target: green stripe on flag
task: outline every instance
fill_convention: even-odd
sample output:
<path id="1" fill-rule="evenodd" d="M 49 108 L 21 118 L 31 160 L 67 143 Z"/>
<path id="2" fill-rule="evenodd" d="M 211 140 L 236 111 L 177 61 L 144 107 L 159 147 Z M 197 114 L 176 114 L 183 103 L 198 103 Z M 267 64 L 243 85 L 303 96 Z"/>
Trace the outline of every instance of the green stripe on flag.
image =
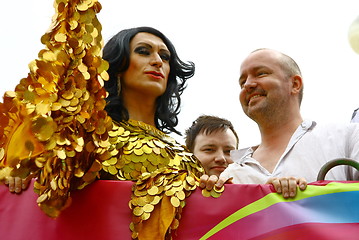
<path id="1" fill-rule="evenodd" d="M 292 202 L 312 197 L 317 196 L 334 193 L 343 192 L 358 191 L 359 187 L 359 183 L 347 183 L 331 182 L 324 186 L 308 185 L 306 190 L 302 191 L 299 190 L 295 198 L 283 198 L 282 194 L 275 193 L 271 193 L 252 203 L 240 209 L 226 218 L 205 234 L 205 235 L 199 239 L 203 240 L 207 239 L 228 226 L 237 221 L 245 217 L 265 209 L 277 203 L 284 202 Z"/>

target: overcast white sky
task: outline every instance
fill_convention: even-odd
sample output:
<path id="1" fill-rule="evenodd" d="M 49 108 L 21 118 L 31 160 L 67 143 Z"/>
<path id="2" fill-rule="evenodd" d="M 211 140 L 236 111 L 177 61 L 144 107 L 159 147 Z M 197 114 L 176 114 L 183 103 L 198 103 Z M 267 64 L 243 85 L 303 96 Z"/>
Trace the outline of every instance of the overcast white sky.
<path id="1" fill-rule="evenodd" d="M 238 98 L 239 90 L 238 82 L 240 63 L 254 49 L 265 47 L 282 51 L 295 59 L 301 68 L 305 85 L 302 112 L 303 117 L 322 122 L 349 122 L 354 109 L 359 108 L 359 55 L 352 50 L 348 41 L 348 30 L 350 25 L 359 14 L 359 0 L 304 0 L 300 1 L 286 0 L 253 0 L 249 1 L 229 0 L 220 1 L 208 0 L 175 0 L 137 1 L 104 0 L 100 2 L 103 8 L 98 16 L 103 26 L 103 37 L 105 41 L 120 30 L 125 28 L 145 25 L 157 28 L 170 38 L 182 59 L 193 61 L 196 65 L 196 75 L 188 81 L 188 87 L 183 95 L 182 111 L 179 117 L 180 124 L 177 129 L 183 132 L 199 114 L 211 114 L 227 118 L 233 122 L 240 138 L 240 148 L 260 142 L 257 125 L 243 114 Z M 20 79 L 27 76 L 29 62 L 37 57 L 37 53 L 43 48 L 40 38 L 50 25 L 54 12 L 52 0 L 18 0 L 1 2 L 2 11 L 0 18 L 1 41 L 0 48 L 0 67 L 1 75 L 0 94 L 13 89 Z M 182 143 L 182 137 L 175 137 Z"/>

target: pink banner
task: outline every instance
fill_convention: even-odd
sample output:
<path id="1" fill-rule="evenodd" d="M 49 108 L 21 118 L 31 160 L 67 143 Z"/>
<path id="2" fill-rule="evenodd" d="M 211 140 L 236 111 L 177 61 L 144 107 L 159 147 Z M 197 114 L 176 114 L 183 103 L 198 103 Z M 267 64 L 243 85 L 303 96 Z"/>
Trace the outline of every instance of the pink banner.
<path id="1" fill-rule="evenodd" d="M 357 202 L 359 196 L 358 183 L 325 183 L 320 186 L 310 185 L 307 190 L 298 194 L 298 199 L 284 200 L 279 194 L 273 193 L 270 185 L 227 185 L 226 189 L 220 198 L 204 198 L 198 188 L 190 197 L 184 209 L 179 229 L 173 236 L 175 240 L 208 239 L 341 239 L 356 239 L 359 234 L 359 209 Z M 68 208 L 56 219 L 49 218 L 39 209 L 36 203 L 37 195 L 30 189 L 19 195 L 9 193 L 5 186 L 0 186 L 0 233 L 1 239 L 11 240 L 36 239 L 66 240 L 91 239 L 111 240 L 116 239 L 131 239 L 129 227 L 131 214 L 128 204 L 130 197 L 132 182 L 116 181 L 97 181 L 84 189 L 73 193 L 73 204 Z"/>

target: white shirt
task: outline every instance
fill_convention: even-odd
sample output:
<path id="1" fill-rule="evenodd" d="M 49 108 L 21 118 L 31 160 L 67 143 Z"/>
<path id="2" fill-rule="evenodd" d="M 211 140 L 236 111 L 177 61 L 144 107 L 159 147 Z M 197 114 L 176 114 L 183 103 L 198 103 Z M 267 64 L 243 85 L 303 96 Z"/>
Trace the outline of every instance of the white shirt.
<path id="1" fill-rule="evenodd" d="M 353 115 L 351 121 L 353 123 L 359 123 L 359 108 L 355 110 L 354 109 Z"/>
<path id="2" fill-rule="evenodd" d="M 322 166 L 328 161 L 339 158 L 349 158 L 355 160 L 359 160 L 359 124 L 355 123 L 341 124 L 320 125 L 308 120 L 302 123 L 293 134 L 283 154 L 277 163 L 272 173 L 260 165 L 260 163 L 252 157 L 253 153 L 253 148 L 248 148 L 231 151 L 231 156 L 234 162 L 220 175 L 224 177 L 233 177 L 233 183 L 258 184 L 264 184 L 271 177 L 303 177 L 309 182 L 313 182 L 317 180 L 317 176 Z M 350 166 L 336 166 L 327 173 L 325 179 L 341 181 L 350 180 L 359 180 L 359 175 L 357 170 Z"/>

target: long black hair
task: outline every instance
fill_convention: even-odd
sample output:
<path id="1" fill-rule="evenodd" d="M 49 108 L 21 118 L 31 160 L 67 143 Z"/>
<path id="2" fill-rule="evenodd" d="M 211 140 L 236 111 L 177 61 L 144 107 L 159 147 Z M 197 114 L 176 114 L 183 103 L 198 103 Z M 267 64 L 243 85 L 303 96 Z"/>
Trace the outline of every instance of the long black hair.
<path id="1" fill-rule="evenodd" d="M 182 135 L 175 128 L 178 123 L 178 115 L 180 111 L 181 95 L 186 87 L 186 81 L 195 74 L 195 66 L 193 62 L 184 63 L 178 56 L 174 46 L 168 38 L 159 31 L 151 27 L 137 27 L 123 30 L 116 34 L 107 42 L 103 50 L 103 59 L 109 62 L 109 67 L 108 71 L 109 75 L 109 80 L 105 82 L 105 88 L 108 92 L 106 111 L 115 121 L 129 120 L 129 114 L 123 103 L 122 94 L 118 94 L 118 74 L 126 71 L 129 67 L 130 49 L 130 42 L 137 33 L 144 32 L 152 34 L 162 39 L 170 52 L 170 59 L 169 63 L 170 67 L 170 71 L 168 79 L 166 91 L 163 95 L 157 98 L 156 102 L 155 123 L 157 128 L 166 133 L 173 132 Z"/>

